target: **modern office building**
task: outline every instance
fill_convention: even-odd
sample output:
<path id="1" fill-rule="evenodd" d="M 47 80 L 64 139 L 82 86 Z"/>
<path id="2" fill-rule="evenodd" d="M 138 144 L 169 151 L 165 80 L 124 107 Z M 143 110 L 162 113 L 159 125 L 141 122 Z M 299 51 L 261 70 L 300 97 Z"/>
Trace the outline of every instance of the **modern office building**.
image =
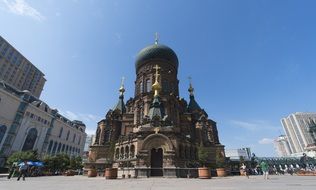
<path id="1" fill-rule="evenodd" d="M 31 95 L 31 93 L 27 91 L 21 91 L 8 84 L 3 81 L 0 81 L 0 167 L 3 166 L 8 156 L 15 152 L 20 151 L 36 150 L 40 156 L 49 155 L 53 155 L 63 153 L 73 156 L 82 155 L 84 147 L 86 135 L 85 130 L 85 125 L 79 121 L 71 121 L 60 114 L 55 109 L 51 109 L 46 103 Z"/>
<path id="2" fill-rule="evenodd" d="M 4 80 L 8 84 L 12 86 L 21 91 L 27 90 L 35 97 L 39 98 L 43 89 L 46 80 L 43 73 L 37 68 L 11 45 L 0 35 L 0 80 Z"/>
<path id="3" fill-rule="evenodd" d="M 281 119 L 281 122 L 289 143 L 289 146 L 292 154 L 299 155 L 304 152 L 315 152 L 316 150 L 316 145 L 315 147 L 316 139 L 315 140 L 316 133 L 315 129 L 316 117 L 316 113 L 297 112 L 297 113 L 290 114 L 288 117 L 284 118 Z"/>
<path id="4" fill-rule="evenodd" d="M 292 152 L 291 151 L 287 138 L 287 136 L 283 135 L 281 135 L 274 140 L 274 145 L 277 153 L 279 157 L 281 157 L 290 156 Z"/>

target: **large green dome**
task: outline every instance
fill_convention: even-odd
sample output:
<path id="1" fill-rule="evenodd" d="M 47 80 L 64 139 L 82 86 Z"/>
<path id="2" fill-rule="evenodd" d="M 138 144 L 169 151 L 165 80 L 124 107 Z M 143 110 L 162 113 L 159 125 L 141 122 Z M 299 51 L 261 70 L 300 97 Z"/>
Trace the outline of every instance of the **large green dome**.
<path id="1" fill-rule="evenodd" d="M 135 65 L 137 69 L 148 61 L 152 59 L 160 59 L 168 61 L 171 64 L 177 69 L 178 67 L 178 59 L 176 54 L 172 49 L 167 46 L 160 44 L 154 44 L 144 48 L 139 52 L 137 56 Z"/>

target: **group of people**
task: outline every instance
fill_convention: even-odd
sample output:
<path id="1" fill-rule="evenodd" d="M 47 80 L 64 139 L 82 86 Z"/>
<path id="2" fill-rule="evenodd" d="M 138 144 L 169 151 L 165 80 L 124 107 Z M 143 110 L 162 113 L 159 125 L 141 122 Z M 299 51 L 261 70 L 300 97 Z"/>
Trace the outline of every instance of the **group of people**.
<path id="1" fill-rule="evenodd" d="M 269 165 L 264 161 L 262 161 L 259 165 L 259 166 L 261 169 L 264 179 L 270 179 L 268 178 L 269 172 Z M 245 176 L 249 179 L 249 174 L 246 166 L 243 162 L 240 168 L 241 172 L 241 174 Z"/>
<path id="2" fill-rule="evenodd" d="M 9 180 L 15 173 L 16 172 L 18 172 L 18 176 L 17 181 L 19 181 L 22 176 L 22 178 L 25 182 L 25 178 L 27 175 L 28 170 L 29 168 L 29 164 L 28 166 L 26 159 L 24 162 L 18 165 L 13 165 L 10 170 L 8 177 Z"/>

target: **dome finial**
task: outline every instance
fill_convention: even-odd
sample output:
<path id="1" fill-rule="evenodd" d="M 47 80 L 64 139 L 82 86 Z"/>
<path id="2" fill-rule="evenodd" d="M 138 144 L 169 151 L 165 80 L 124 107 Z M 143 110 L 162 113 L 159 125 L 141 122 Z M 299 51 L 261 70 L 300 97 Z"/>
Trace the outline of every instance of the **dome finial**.
<path id="1" fill-rule="evenodd" d="M 121 85 L 119 89 L 120 95 L 120 96 L 124 96 L 123 95 L 125 91 L 124 84 L 125 77 L 122 77 L 121 80 Z"/>
<path id="2" fill-rule="evenodd" d="M 158 78 L 160 74 L 158 72 L 160 68 L 158 65 L 155 65 L 154 69 L 156 70 L 155 73 L 155 82 L 152 86 L 153 91 L 154 89 L 154 96 L 159 96 L 159 93 L 161 89 L 161 87 L 158 81 Z"/>
<path id="3" fill-rule="evenodd" d="M 189 78 L 189 89 L 188 90 L 190 94 L 190 96 L 194 96 L 194 92 L 193 94 L 194 90 L 194 89 L 192 85 L 192 79 L 189 75 L 188 80 Z"/>
<path id="4" fill-rule="evenodd" d="M 159 39 L 159 35 L 157 31 L 155 34 L 155 44 L 158 44 Z"/>

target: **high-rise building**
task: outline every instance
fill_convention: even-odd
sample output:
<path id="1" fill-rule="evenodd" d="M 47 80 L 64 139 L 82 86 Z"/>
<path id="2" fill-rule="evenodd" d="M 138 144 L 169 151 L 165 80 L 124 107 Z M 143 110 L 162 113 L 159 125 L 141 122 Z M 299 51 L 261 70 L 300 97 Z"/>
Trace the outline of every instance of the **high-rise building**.
<path id="1" fill-rule="evenodd" d="M 89 151 L 89 147 L 94 144 L 95 139 L 95 135 L 87 135 L 84 148 L 84 151 Z"/>
<path id="2" fill-rule="evenodd" d="M 287 138 L 287 136 L 283 135 L 281 135 L 274 140 L 274 144 L 276 151 L 278 155 L 279 156 L 281 157 L 286 156 L 290 156 L 292 152 L 291 151 Z"/>
<path id="3" fill-rule="evenodd" d="M 281 122 L 288 140 L 290 149 L 292 153 L 292 154 L 301 153 L 309 151 L 315 151 L 316 149 L 315 143 L 316 143 L 314 126 L 316 122 L 316 113 L 308 113 L 299 112 L 291 114 L 287 117 L 281 119 Z"/>
<path id="4" fill-rule="evenodd" d="M 43 89 L 46 79 L 44 78 L 44 74 L 20 53 L 1 36 L 0 37 L 0 80 L 4 81 L 8 84 L 21 91 L 28 90 L 33 95 L 38 98 L 39 98 Z"/>

